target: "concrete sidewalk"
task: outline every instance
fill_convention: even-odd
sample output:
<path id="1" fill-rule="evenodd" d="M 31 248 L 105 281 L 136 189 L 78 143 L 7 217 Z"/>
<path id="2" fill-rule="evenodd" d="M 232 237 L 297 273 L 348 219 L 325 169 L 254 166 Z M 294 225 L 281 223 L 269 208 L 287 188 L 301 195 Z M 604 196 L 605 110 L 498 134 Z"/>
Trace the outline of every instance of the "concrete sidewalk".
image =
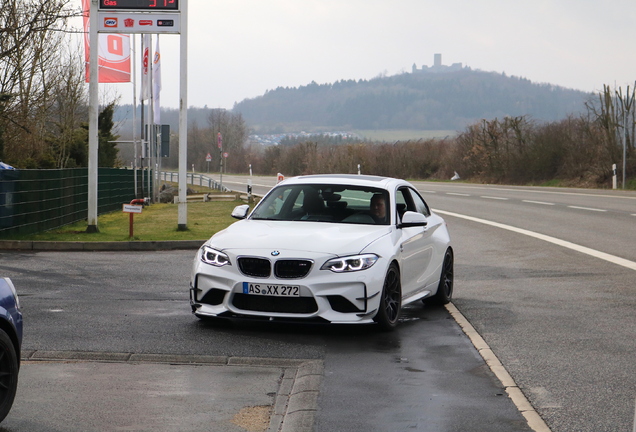
<path id="1" fill-rule="evenodd" d="M 59 351 L 24 351 L 17 394 L 12 410 L 2 424 L 2 430 L 37 432 L 42 431 L 219 431 L 229 432 L 250 431 L 312 431 L 323 369 L 322 361 L 208 356 Z"/>

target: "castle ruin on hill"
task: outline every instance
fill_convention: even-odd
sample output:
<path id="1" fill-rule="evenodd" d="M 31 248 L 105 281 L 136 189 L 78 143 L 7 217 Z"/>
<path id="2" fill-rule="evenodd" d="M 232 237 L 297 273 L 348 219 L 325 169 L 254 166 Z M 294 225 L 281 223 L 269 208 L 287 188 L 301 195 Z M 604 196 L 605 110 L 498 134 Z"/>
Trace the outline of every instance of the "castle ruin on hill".
<path id="1" fill-rule="evenodd" d="M 433 66 L 422 65 L 422 66 L 419 70 L 414 62 L 412 69 L 412 74 L 421 73 L 437 73 L 459 71 L 463 69 L 462 63 L 454 63 L 449 66 L 442 64 L 442 54 L 434 54 L 434 62 Z"/>

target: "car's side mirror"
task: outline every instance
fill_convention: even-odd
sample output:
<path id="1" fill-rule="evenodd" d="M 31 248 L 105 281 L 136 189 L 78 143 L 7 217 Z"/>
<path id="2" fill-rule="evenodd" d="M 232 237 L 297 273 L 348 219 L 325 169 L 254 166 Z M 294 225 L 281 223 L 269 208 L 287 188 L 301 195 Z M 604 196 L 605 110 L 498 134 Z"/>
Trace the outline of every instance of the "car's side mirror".
<path id="1" fill-rule="evenodd" d="M 237 219 L 245 219 L 247 216 L 249 209 L 249 205 L 239 205 L 234 208 L 231 214 L 231 216 Z"/>
<path id="2" fill-rule="evenodd" d="M 402 217 L 402 221 L 398 224 L 398 228 L 415 227 L 419 226 L 423 227 L 427 226 L 427 219 L 425 215 L 421 213 L 410 211 L 406 211 Z"/>

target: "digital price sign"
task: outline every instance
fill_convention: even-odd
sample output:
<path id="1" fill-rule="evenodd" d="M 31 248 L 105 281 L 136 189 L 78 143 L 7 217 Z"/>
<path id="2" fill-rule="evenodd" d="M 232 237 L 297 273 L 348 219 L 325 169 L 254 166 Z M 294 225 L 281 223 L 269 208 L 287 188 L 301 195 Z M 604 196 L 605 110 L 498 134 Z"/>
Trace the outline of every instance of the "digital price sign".
<path id="1" fill-rule="evenodd" d="M 99 10 L 138 10 L 145 11 L 160 10 L 177 11 L 179 10 L 178 3 L 179 0 L 99 0 Z"/>

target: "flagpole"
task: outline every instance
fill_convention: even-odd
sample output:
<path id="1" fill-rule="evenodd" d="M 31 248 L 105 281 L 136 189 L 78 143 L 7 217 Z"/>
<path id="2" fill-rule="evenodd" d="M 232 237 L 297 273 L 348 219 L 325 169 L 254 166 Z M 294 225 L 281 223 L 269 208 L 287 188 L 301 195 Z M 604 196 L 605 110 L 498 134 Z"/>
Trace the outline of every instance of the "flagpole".
<path id="1" fill-rule="evenodd" d="M 152 63 L 153 73 L 152 77 L 153 81 L 152 91 L 153 99 L 153 122 L 155 125 L 155 131 L 154 135 L 156 151 L 155 150 L 157 173 L 157 185 L 155 188 L 155 192 L 158 201 L 158 195 L 159 189 L 158 184 L 160 180 L 160 174 L 162 167 L 161 140 L 160 102 L 161 80 L 160 58 L 159 35 L 158 33 L 155 46 L 155 50 Z"/>
<path id="2" fill-rule="evenodd" d="M 153 82 L 153 69 L 152 65 L 153 59 L 151 55 L 152 51 L 152 33 L 149 37 L 149 44 L 148 48 L 149 52 L 148 59 L 148 87 L 149 92 L 148 119 L 149 150 L 150 154 L 152 178 L 151 191 L 152 202 L 156 203 L 155 193 L 157 189 L 156 182 L 157 178 L 156 165 L 156 137 L 154 125 L 154 113 Z"/>
<path id="3" fill-rule="evenodd" d="M 132 136 L 134 151 L 133 171 L 134 173 L 134 184 L 135 198 L 140 198 L 138 188 L 138 154 L 137 150 L 136 110 L 137 106 L 136 93 L 136 62 L 135 47 L 134 49 L 136 38 L 134 33 L 132 36 L 133 39 L 131 44 L 132 72 L 133 96 L 133 136 Z"/>
<path id="4" fill-rule="evenodd" d="M 141 137 L 140 142 L 141 146 L 140 163 L 142 170 L 142 197 L 146 198 L 146 193 L 144 189 L 145 184 L 146 180 L 145 165 L 147 165 L 146 156 L 146 138 L 144 126 L 145 122 L 144 110 L 145 108 L 144 103 L 144 99 L 142 94 L 140 94 L 140 135 Z M 145 53 L 144 46 L 144 36 L 142 35 L 140 39 L 140 47 L 142 56 L 141 61 L 141 86 L 143 90 L 145 77 L 143 73 L 144 69 L 144 63 L 143 61 Z"/>

